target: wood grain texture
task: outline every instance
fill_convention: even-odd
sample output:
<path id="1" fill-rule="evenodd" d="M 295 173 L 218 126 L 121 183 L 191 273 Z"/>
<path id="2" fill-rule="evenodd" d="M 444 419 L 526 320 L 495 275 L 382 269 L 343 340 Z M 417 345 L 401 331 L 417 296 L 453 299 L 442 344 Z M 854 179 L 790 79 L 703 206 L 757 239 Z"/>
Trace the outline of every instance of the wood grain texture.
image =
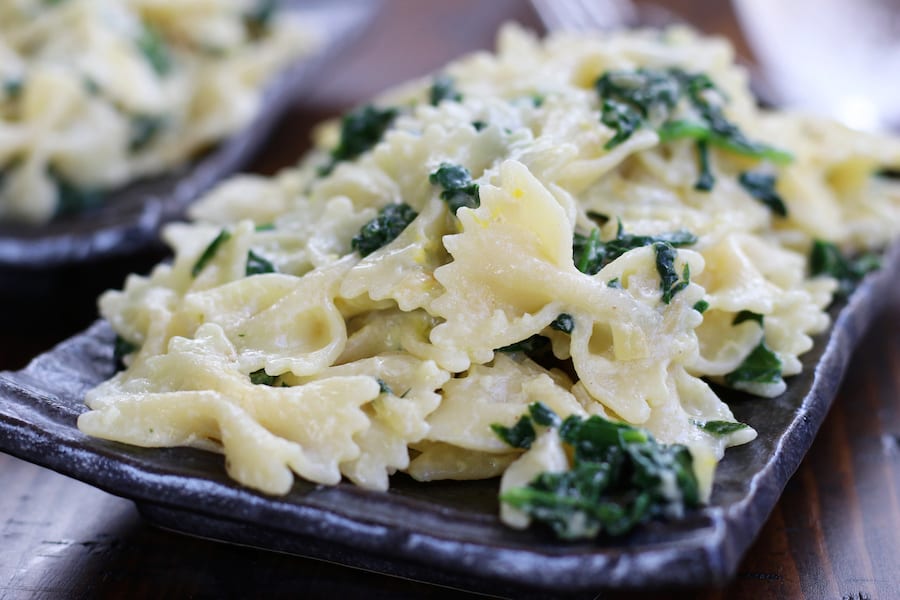
<path id="1" fill-rule="evenodd" d="M 150 527 L 141 519 L 132 503 L 40 468 L 0 454 L 0 598 L 147 598 L 170 597 L 215 598 L 264 596 L 292 598 L 465 598 L 471 595 L 310 560 L 192 538 Z M 724 589 L 681 590 L 631 595 L 604 593 L 602 599 L 746 600 L 784 599 L 887 600 L 900 597 L 900 296 L 896 294 L 857 349 L 841 391 L 813 446 L 742 563 L 734 581 Z M 469 49 L 489 47 L 494 29 L 507 16 L 517 16 L 527 23 L 534 22 L 523 1 L 508 0 L 425 3 L 415 0 L 389 0 L 373 29 L 297 109 L 290 113 L 253 167 L 267 173 L 291 162 L 305 148 L 308 131 L 315 122 L 367 97 L 385 86 L 420 74 Z M 0 290 L 0 313 L 7 315 L 0 326 L 0 369 L 19 368 L 35 354 L 90 323 L 96 316 L 92 298 L 101 287 L 122 284 L 123 265 L 100 266 L 88 271 L 64 273 L 50 285 L 46 305 L 17 303 L 9 290 Z M 662 3 L 710 32 L 736 35 L 736 24 L 723 3 L 672 0 Z M 144 271 L 152 262 L 145 258 L 136 268 Z M 55 318 L 42 320 L 48 309 Z"/>

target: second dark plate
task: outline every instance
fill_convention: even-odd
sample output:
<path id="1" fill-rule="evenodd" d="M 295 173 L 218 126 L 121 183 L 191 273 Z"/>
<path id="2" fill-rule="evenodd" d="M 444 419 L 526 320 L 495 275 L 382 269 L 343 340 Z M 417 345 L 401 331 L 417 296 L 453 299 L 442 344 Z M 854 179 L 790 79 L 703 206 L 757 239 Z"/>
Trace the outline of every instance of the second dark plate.
<path id="1" fill-rule="evenodd" d="M 60 216 L 47 224 L 35 227 L 18 224 L 0 224 L 0 281 L 17 279 L 20 271 L 46 270 L 130 255 L 157 243 L 159 229 L 163 224 L 181 217 L 188 205 L 217 182 L 246 165 L 280 118 L 296 99 L 299 90 L 321 66 L 351 41 L 376 14 L 379 2 L 371 0 L 282 0 L 285 8 L 300 15 L 310 28 L 323 38 L 320 46 L 313 54 L 293 64 L 276 75 L 265 89 L 261 109 L 254 119 L 240 131 L 223 141 L 199 159 L 175 171 L 141 180 L 109 193 L 102 206 L 84 213 Z"/>

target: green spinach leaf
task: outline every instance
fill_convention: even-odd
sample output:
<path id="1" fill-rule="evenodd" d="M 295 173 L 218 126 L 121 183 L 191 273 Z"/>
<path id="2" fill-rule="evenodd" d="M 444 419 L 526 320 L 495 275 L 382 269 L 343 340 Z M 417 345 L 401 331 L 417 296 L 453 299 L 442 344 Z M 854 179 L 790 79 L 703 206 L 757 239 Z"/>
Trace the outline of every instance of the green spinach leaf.
<path id="1" fill-rule="evenodd" d="M 264 369 L 260 369 L 249 374 L 250 382 L 256 385 L 264 385 L 276 387 L 280 377 L 276 376 L 268 375 Z"/>
<path id="2" fill-rule="evenodd" d="M 732 322 L 732 325 L 737 325 L 746 321 L 754 321 L 758 323 L 760 327 L 764 327 L 764 316 L 747 310 L 743 310 L 737 313 Z"/>
<path id="3" fill-rule="evenodd" d="M 509 489 L 500 496 L 501 501 L 524 512 L 537 521 L 549 526 L 561 539 L 593 538 L 602 533 L 615 536 L 624 534 L 651 518 L 679 516 L 688 508 L 699 505 L 699 485 L 693 470 L 693 459 L 685 446 L 659 444 L 645 430 L 593 416 L 587 419 L 572 415 L 561 423 L 558 416 L 545 406 L 532 404 L 529 408 L 530 417 L 523 415 L 532 431 L 527 432 L 529 448 L 535 437 L 532 421 L 546 427 L 556 427 L 563 442 L 572 449 L 574 457 L 571 467 L 566 471 L 541 473 L 525 486 Z"/>
<path id="4" fill-rule="evenodd" d="M 669 304 L 676 294 L 688 287 L 690 283 L 690 271 L 689 264 L 685 263 L 682 274 L 681 281 L 675 270 L 674 263 L 676 252 L 672 244 L 662 241 L 658 241 L 654 243 L 654 248 L 656 252 L 656 267 L 661 279 L 662 303 Z"/>
<path id="5" fill-rule="evenodd" d="M 768 347 L 763 339 L 744 360 L 737 369 L 725 375 L 725 380 L 728 385 L 733 386 L 737 383 L 753 383 L 774 384 L 782 381 L 782 362 L 778 355 Z"/>
<path id="6" fill-rule="evenodd" d="M 248 276 L 271 273 L 275 273 L 276 269 L 271 262 L 251 249 L 248 252 L 245 270 L 245 275 Z"/>
<path id="7" fill-rule="evenodd" d="M 136 41 L 136 45 L 147 61 L 156 73 L 161 76 L 167 75 L 171 70 L 173 65 L 171 55 L 165 40 L 156 29 L 150 26 L 145 26 L 142 30 Z"/>
<path id="8" fill-rule="evenodd" d="M 220 232 L 204 250 L 192 267 L 191 271 L 192 277 L 197 277 L 200 273 L 215 256 L 221 246 L 231 239 L 231 233 L 226 229 L 222 229 Z"/>
<path id="9" fill-rule="evenodd" d="M 320 175 L 328 175 L 339 162 L 355 159 L 375 146 L 381 139 L 399 113 L 397 109 L 392 107 L 382 108 L 370 105 L 366 105 L 345 115 L 342 120 L 338 145 L 331 151 L 331 162 L 320 169 Z"/>
<path id="10" fill-rule="evenodd" d="M 555 330 L 571 334 L 574 328 L 574 320 L 572 316 L 567 313 L 561 313 L 550 323 L 550 327 Z"/>
<path id="11" fill-rule="evenodd" d="M 461 102 L 463 97 L 461 93 L 456 89 L 454 79 L 447 75 L 441 75 L 436 77 L 429 91 L 429 98 L 430 104 L 435 106 L 446 100 L 456 102 Z"/>
<path id="12" fill-rule="evenodd" d="M 531 417 L 524 415 L 511 427 L 507 427 L 496 423 L 491 425 L 491 428 L 498 437 L 511 447 L 525 449 L 530 448 L 536 437 L 536 433 L 532 423 Z"/>
<path id="13" fill-rule="evenodd" d="M 812 277 L 825 275 L 835 278 L 839 283 L 837 295 L 846 297 L 853 291 L 866 274 L 880 268 L 881 261 L 878 255 L 872 252 L 865 253 L 853 259 L 845 257 L 835 244 L 819 240 L 814 240 L 810 256 L 810 269 Z"/>
<path id="14" fill-rule="evenodd" d="M 359 252 L 364 257 L 386 245 L 398 237 L 409 224 L 417 217 L 418 213 L 405 203 L 399 204 L 389 204 L 380 209 L 377 216 L 362 227 L 357 235 L 351 241 L 351 247 Z"/>
<path id="15" fill-rule="evenodd" d="M 681 230 L 656 236 L 644 236 L 625 233 L 620 220 L 619 221 L 616 238 L 605 242 L 600 241 L 599 230 L 593 229 L 588 237 L 577 233 L 573 236 L 573 260 L 576 268 L 583 273 L 590 275 L 594 275 L 611 262 L 632 249 L 653 244 L 659 242 L 665 242 L 677 248 L 694 244 L 697 240 L 696 236 L 687 231 Z"/>
<path id="16" fill-rule="evenodd" d="M 473 208 L 480 206 L 479 187 L 472 179 L 471 175 L 465 167 L 448 163 L 441 163 L 436 171 L 430 174 L 429 180 L 432 184 L 441 186 L 443 190 L 440 195 L 454 214 L 462 207 Z"/>
<path id="17" fill-rule="evenodd" d="M 764 204 L 774 213 L 785 218 L 788 214 L 787 208 L 785 203 L 775 189 L 776 183 L 776 177 L 772 174 L 748 171 L 740 174 L 738 180 L 742 187 L 752 196 Z"/>
<path id="18" fill-rule="evenodd" d="M 739 422 L 735 422 L 714 420 L 705 422 L 695 421 L 694 423 L 701 429 L 718 437 L 728 435 L 734 432 L 748 428 L 748 425 Z"/>

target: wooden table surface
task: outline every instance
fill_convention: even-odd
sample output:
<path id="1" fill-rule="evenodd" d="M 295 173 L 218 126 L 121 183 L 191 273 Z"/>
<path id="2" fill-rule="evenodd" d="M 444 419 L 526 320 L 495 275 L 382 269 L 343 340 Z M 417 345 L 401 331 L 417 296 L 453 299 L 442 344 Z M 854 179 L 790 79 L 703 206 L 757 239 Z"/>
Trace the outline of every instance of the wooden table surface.
<path id="1" fill-rule="evenodd" d="M 0 598 L 211 598 L 274 597 L 457 598 L 468 594 L 315 561 L 193 538 L 154 528 L 142 521 L 131 502 L 0 453 Z M 684 590 L 640 595 L 604 593 L 597 598 L 791 599 L 900 599 L 900 340 L 900 303 L 895 296 L 859 346 L 834 405 L 813 446 L 742 563 L 733 582 L 723 589 Z M 291 162 L 304 147 L 309 126 L 390 84 L 425 73 L 467 50 L 490 47 L 495 27 L 508 17 L 535 23 L 526 4 L 517 0 L 423 2 L 414 0 L 388 0 L 372 29 L 335 63 L 286 119 L 252 169 L 267 172 Z M 43 301 L 17 299 L 11 290 L 0 290 L 0 369 L 20 368 L 33 356 L 87 325 L 97 316 L 92 301 L 101 286 L 118 285 L 128 268 L 146 269 L 158 256 L 150 255 L 61 274 Z M 722 3 L 672 0 L 666 3 L 705 31 L 735 35 L 736 22 Z"/>

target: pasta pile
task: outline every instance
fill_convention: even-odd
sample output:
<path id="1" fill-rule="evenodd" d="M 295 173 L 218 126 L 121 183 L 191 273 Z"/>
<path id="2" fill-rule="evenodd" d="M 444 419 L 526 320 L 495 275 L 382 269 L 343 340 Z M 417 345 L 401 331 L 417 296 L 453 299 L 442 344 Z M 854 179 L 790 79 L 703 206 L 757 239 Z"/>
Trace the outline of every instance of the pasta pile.
<path id="1" fill-rule="evenodd" d="M 506 443 L 494 430 L 510 430 L 537 401 L 560 417 L 596 415 L 642 427 L 663 444 L 680 444 L 689 449 L 702 498 L 708 498 L 716 466 L 727 447 L 752 441 L 756 431 L 738 423 L 709 381 L 768 398 L 780 394 L 829 318 L 825 312 L 839 284 L 835 276 L 811 276 L 808 254 L 816 243 L 848 252 L 884 247 L 900 229 L 900 185 L 874 173 L 885 165 L 900 165 L 900 143 L 813 118 L 758 110 L 727 43 L 679 29 L 598 34 L 555 34 L 543 40 L 510 25 L 501 31 L 496 54 L 477 53 L 451 64 L 440 74 L 394 90 L 316 133 L 316 149 L 297 167 L 268 178 L 246 175 L 227 181 L 193 207 L 191 223 L 171 225 L 164 233 L 175 259 L 101 297 L 100 309 L 126 346 L 126 368 L 89 393 L 78 426 L 90 435 L 142 446 L 194 446 L 224 453 L 228 474 L 240 483 L 270 494 L 286 494 L 297 477 L 332 486 L 345 477 L 360 486 L 384 491 L 397 470 L 418 480 L 502 478 L 503 491 L 525 485 L 541 472 L 564 471 L 572 461 L 554 428 L 541 429 L 528 450 Z M 513 526 L 527 526 L 529 516 L 505 504 L 501 516 Z"/>
<path id="2" fill-rule="evenodd" d="M 19 0 L 0 5 L 0 219 L 41 223 L 62 212 L 73 212 L 100 202 L 102 192 L 143 176 L 159 173 L 185 162 L 195 153 L 238 130 L 258 112 L 262 90 L 273 74 L 292 60 L 310 51 L 316 42 L 295 18 L 273 17 L 269 0 Z"/>

